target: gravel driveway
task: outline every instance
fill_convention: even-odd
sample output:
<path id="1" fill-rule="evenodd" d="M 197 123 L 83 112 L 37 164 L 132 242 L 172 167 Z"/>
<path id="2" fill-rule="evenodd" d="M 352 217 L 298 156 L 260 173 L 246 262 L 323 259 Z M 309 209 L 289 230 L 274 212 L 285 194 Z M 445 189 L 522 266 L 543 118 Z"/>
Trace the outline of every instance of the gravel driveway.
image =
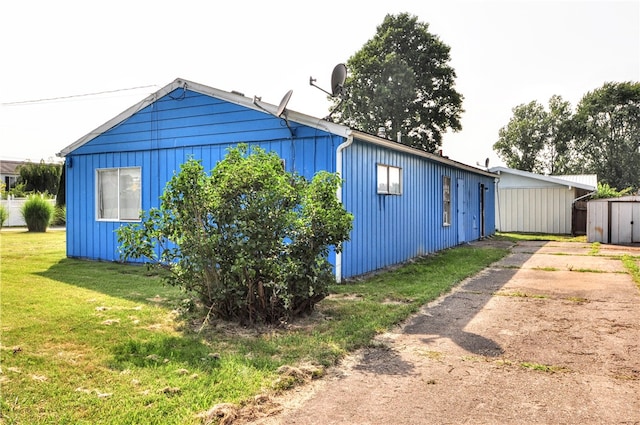
<path id="1" fill-rule="evenodd" d="M 604 246 L 595 254 L 590 244 L 552 242 L 522 242 L 514 246 L 510 255 L 461 285 L 448 295 L 426 306 L 400 328 L 378 337 L 379 347 L 366 349 L 345 360 L 323 379 L 288 392 L 278 401 L 280 413 L 253 420 L 254 424 L 527 424 L 534 423 L 557 424 L 640 424 L 640 291 L 622 264 L 621 255 L 628 253 L 640 260 L 640 248 Z"/>

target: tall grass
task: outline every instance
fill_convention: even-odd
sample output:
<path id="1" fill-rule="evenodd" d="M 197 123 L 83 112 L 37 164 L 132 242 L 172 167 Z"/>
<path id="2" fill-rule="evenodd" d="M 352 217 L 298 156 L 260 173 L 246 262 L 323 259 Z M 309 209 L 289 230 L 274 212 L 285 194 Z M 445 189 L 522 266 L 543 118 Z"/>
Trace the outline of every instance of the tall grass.
<path id="1" fill-rule="evenodd" d="M 422 305 L 506 254 L 500 249 L 464 247 L 449 250 L 366 280 L 331 287 L 333 295 L 318 304 L 317 321 L 312 317 L 284 328 L 248 329 L 214 321 L 197 333 L 201 324 L 177 313 L 187 295 L 174 288 L 162 286 L 160 277 L 139 266 L 68 259 L 64 256 L 65 232 L 30 233 L 13 231 L 0 233 L 1 264 L 0 313 L 2 336 L 0 353 L 2 396 L 0 402 L 1 422 L 8 424 L 139 424 L 143 423 L 182 424 L 198 423 L 197 414 L 220 402 L 242 403 L 259 393 L 279 388 L 277 370 L 280 366 L 307 363 L 326 366 L 333 365 L 349 351 L 370 344 L 372 337 L 404 319 Z"/>

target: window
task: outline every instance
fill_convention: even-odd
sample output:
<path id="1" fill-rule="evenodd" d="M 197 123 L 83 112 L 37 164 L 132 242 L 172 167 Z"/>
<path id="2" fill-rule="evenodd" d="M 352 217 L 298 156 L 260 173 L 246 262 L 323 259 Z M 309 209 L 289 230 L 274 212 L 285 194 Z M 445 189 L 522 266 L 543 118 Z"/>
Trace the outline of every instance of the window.
<path id="1" fill-rule="evenodd" d="M 443 225 L 447 226 L 451 224 L 451 180 L 450 176 L 443 176 Z"/>
<path id="2" fill-rule="evenodd" d="M 401 168 L 380 164 L 377 165 L 377 194 L 383 194 L 400 195 L 402 187 L 401 182 Z"/>
<path id="3" fill-rule="evenodd" d="M 96 201 L 97 219 L 111 221 L 136 221 L 140 219 L 141 203 L 141 170 L 138 166 L 131 168 L 121 168 L 101 169 L 97 170 L 97 188 Z"/>

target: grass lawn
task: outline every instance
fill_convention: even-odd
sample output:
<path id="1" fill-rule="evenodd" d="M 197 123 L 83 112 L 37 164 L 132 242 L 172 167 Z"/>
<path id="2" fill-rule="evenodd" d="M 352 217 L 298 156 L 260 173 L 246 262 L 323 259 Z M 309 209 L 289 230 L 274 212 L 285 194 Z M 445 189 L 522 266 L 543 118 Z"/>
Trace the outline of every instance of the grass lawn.
<path id="1" fill-rule="evenodd" d="M 507 254 L 499 248 L 465 246 L 449 250 L 355 283 L 332 286 L 333 294 L 318 305 L 317 321 L 307 319 L 288 328 L 253 330 L 213 322 L 200 330 L 175 312 L 187 296 L 175 288 L 163 286 L 159 277 L 139 266 L 65 259 L 65 231 L 35 233 L 4 231 L 0 235 L 0 344 L 0 424 L 183 424 L 198 423 L 196 415 L 221 402 L 241 403 L 260 393 L 286 388 L 276 371 L 280 366 L 310 364 L 327 367 L 334 364 L 348 352 L 371 344 L 373 337 L 403 320 L 425 303 L 448 291 L 452 286 Z"/>

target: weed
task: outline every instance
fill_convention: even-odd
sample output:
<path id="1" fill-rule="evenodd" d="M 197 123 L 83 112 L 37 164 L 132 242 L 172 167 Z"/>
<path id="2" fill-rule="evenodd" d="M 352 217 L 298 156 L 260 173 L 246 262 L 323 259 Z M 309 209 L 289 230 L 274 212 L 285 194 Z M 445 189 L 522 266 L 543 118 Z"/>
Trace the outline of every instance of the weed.
<path id="1" fill-rule="evenodd" d="M 519 364 L 522 368 L 529 369 L 549 373 L 566 372 L 571 370 L 563 366 L 547 365 L 538 363 L 526 362 L 522 362 Z"/>

